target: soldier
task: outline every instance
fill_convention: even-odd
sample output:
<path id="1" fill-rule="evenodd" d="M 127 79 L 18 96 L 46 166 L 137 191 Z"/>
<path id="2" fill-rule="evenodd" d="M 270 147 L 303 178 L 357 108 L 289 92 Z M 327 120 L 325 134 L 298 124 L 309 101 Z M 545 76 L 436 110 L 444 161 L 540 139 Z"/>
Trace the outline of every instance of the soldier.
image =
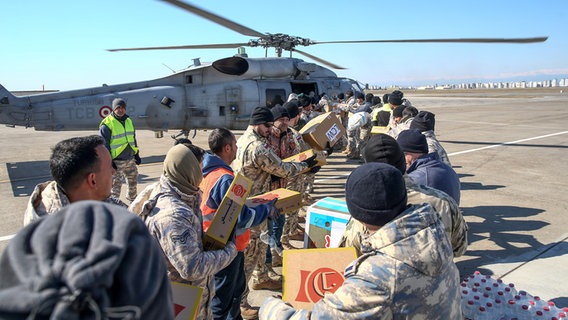
<path id="1" fill-rule="evenodd" d="M 126 207 L 121 201 L 111 196 L 112 180 L 115 172 L 109 152 L 105 147 L 103 138 L 96 135 L 71 138 L 59 142 L 53 147 L 49 162 L 51 174 L 54 180 L 42 183 L 37 185 L 31 195 L 24 216 L 24 226 L 44 216 L 55 212 L 71 203 L 82 200 L 93 200 L 104 201 Z"/>
<path id="2" fill-rule="evenodd" d="M 260 319 L 405 319 L 409 318 L 432 319 L 462 319 L 459 272 L 453 261 L 452 248 L 444 232 L 444 227 L 437 212 L 428 204 L 407 206 L 407 195 L 403 177 L 399 170 L 387 164 L 381 163 L 366 163 L 355 169 L 346 181 L 346 201 L 350 214 L 366 226 L 369 232 L 362 240 L 362 256 L 351 263 L 345 270 L 343 284 L 333 293 L 326 293 L 322 299 L 313 305 L 311 312 L 307 310 L 297 310 L 275 297 L 267 298 L 259 310 Z"/>
<path id="3" fill-rule="evenodd" d="M 426 111 L 420 111 L 413 119 L 410 124 L 409 128 L 419 130 L 426 138 L 428 145 L 428 153 L 436 152 L 442 162 L 446 163 L 450 167 L 452 166 L 446 151 L 442 146 L 438 140 L 434 132 L 435 126 L 435 116 L 433 113 Z"/>
<path id="4" fill-rule="evenodd" d="M 99 128 L 100 135 L 105 139 L 105 145 L 110 152 L 112 159 L 116 166 L 116 173 L 113 179 L 112 195 L 117 198 L 120 198 L 122 183 L 126 179 L 128 190 L 127 200 L 132 201 L 136 198 L 137 192 L 137 184 L 138 172 L 137 167 L 141 162 L 138 146 L 136 140 L 134 127 L 132 121 L 126 113 L 126 101 L 120 98 L 115 98 L 112 103 L 113 111 L 106 118 L 101 121 Z"/>
<path id="5" fill-rule="evenodd" d="M 256 319 L 258 315 L 258 310 L 250 308 L 240 308 L 241 297 L 247 285 L 247 281 L 244 269 L 244 251 L 249 242 L 250 236 L 249 228 L 253 227 L 261 223 L 270 215 L 275 219 L 278 215 L 277 210 L 273 204 L 260 204 L 254 208 L 250 208 L 244 205 L 239 215 L 236 227 L 236 243 L 237 255 L 230 265 L 215 274 L 215 295 L 211 303 L 214 319 L 237 319 L 241 317 L 245 319 Z M 203 216 L 204 233 L 206 232 L 216 214 L 217 210 L 234 179 L 234 173 L 229 164 L 236 158 L 237 148 L 236 139 L 232 132 L 224 128 L 220 128 L 212 130 L 208 139 L 210 149 L 213 154 L 205 153 L 202 170 L 204 178 L 200 185 L 200 189 L 203 193 L 200 206 Z"/>
<path id="6" fill-rule="evenodd" d="M 454 257 L 458 257 L 464 254 L 468 247 L 467 233 L 468 227 L 460 209 L 454 199 L 444 192 L 427 186 L 414 183 L 405 173 L 406 169 L 405 158 L 404 154 L 395 139 L 385 134 L 377 134 L 370 139 L 366 150 L 363 156 L 366 163 L 377 162 L 387 163 L 395 167 L 403 174 L 407 190 L 408 204 L 414 204 L 429 203 L 439 214 L 445 227 L 445 231 L 451 243 L 453 249 Z M 360 256 L 361 240 L 361 235 L 368 233 L 363 224 L 354 219 L 350 219 L 340 243 L 340 247 L 355 247 Z"/>
<path id="7" fill-rule="evenodd" d="M 363 150 L 371 132 L 372 124 L 370 113 L 371 113 L 371 103 L 365 101 L 365 95 L 362 93 L 356 93 L 356 103 L 353 108 L 349 109 L 349 112 L 353 113 L 349 118 L 347 127 L 348 147 L 349 152 L 346 156 L 351 159 L 360 159 L 362 150 Z"/>
<path id="8" fill-rule="evenodd" d="M 199 184 L 203 180 L 200 161 L 193 151 L 199 151 L 198 155 L 203 155 L 204 151 L 195 146 L 179 144 L 171 148 L 166 155 L 163 165 L 163 173 L 157 183 L 148 187 L 152 190 L 142 206 L 142 211 L 137 213 L 144 219 L 146 225 L 161 247 L 168 266 L 168 274 L 171 281 L 185 283 L 203 288 L 202 298 L 197 319 L 213 319 L 211 307 L 212 298 L 215 294 L 214 275 L 229 265 L 237 254 L 235 239 L 229 240 L 224 249 L 204 252 L 202 238 L 203 233 L 202 216 L 199 206 L 200 195 Z M 142 192 L 139 197 L 145 196 L 147 192 Z"/>
<path id="9" fill-rule="evenodd" d="M 391 128 L 395 126 L 394 118 L 392 114 L 392 113 L 397 107 L 402 105 L 403 101 L 403 92 L 399 91 L 400 90 L 396 90 L 389 94 L 388 99 L 389 105 L 391 109 L 391 116 L 389 120 L 389 127 L 392 127 Z"/>
<path id="10" fill-rule="evenodd" d="M 267 139 L 274 122 L 273 116 L 269 108 L 259 107 L 252 112 L 247 130 L 243 134 L 237 141 L 237 156 L 232 165 L 235 172 L 243 174 L 254 182 L 249 196 L 265 193 L 271 190 L 272 177 L 287 178 L 300 174 L 304 169 L 314 167 L 317 163 L 314 156 L 303 162 L 282 162 L 267 145 Z M 265 263 L 267 244 L 260 241 L 260 234 L 267 231 L 267 225 L 264 221 L 258 226 L 251 229 L 251 237 L 249 245 L 245 251 L 245 272 L 252 280 L 252 289 L 268 289 L 275 290 L 281 288 L 281 282 L 272 280 L 268 275 L 269 269 Z M 247 307 L 248 292 L 244 292 L 241 306 Z"/>

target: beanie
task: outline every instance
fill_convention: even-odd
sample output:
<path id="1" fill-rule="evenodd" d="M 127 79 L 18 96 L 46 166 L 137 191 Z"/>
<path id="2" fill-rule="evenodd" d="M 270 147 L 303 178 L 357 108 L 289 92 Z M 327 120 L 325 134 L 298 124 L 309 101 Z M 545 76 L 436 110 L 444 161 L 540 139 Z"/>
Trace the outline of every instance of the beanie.
<path id="1" fill-rule="evenodd" d="M 287 109 L 280 105 L 275 105 L 271 110 L 272 115 L 274 120 L 278 120 L 279 118 L 286 117 L 290 118 L 290 116 L 287 110 Z"/>
<path id="2" fill-rule="evenodd" d="M 388 100 L 389 104 L 399 106 L 402 104 L 402 92 L 398 91 L 395 91 L 389 95 Z"/>
<path id="3" fill-rule="evenodd" d="M 112 102 L 112 109 L 114 110 L 118 107 L 120 106 L 126 108 L 126 101 L 121 98 L 115 98 Z"/>
<path id="4" fill-rule="evenodd" d="M 377 113 L 377 118 L 378 126 L 388 126 L 390 119 L 390 117 L 391 113 L 387 111 L 382 110 Z"/>
<path id="5" fill-rule="evenodd" d="M 284 104 L 283 107 L 286 108 L 287 111 L 291 119 L 296 117 L 299 113 L 299 109 L 298 105 L 297 100 L 293 100 Z"/>
<path id="6" fill-rule="evenodd" d="M 432 113 L 427 111 L 420 111 L 414 118 L 410 125 L 411 130 L 412 129 L 417 129 L 422 132 L 431 130 L 434 131 L 435 125 L 435 114 Z"/>
<path id="7" fill-rule="evenodd" d="M 389 164 L 395 167 L 403 174 L 406 172 L 406 163 L 404 154 L 396 140 L 392 137 L 386 134 L 376 134 L 371 137 L 363 151 L 363 157 L 366 163 L 376 162 Z"/>
<path id="8" fill-rule="evenodd" d="M 346 184 L 346 202 L 349 212 L 353 218 L 361 222 L 377 226 L 382 226 L 393 220 L 399 214 L 404 211 L 407 205 L 407 195 L 405 183 L 401 172 L 393 166 L 383 163 L 378 163 L 374 162 L 361 165 L 352 172 L 348 178 Z"/>
<path id="9" fill-rule="evenodd" d="M 153 238 L 142 220 L 124 208 L 98 201 L 78 201 L 63 208 L 55 214 L 47 216 L 21 229 L 8 245 L 0 258 L 0 319 L 19 319 L 37 312 L 36 318 L 47 319 L 75 319 L 114 318 L 110 312 L 120 312 L 124 318 L 137 318 L 135 314 L 141 315 L 141 319 L 173 319 L 174 313 L 171 288 L 167 274 L 166 261 L 157 241 Z"/>
<path id="10" fill-rule="evenodd" d="M 358 99 L 363 99 L 363 100 L 365 99 L 365 95 L 363 93 L 359 92 L 358 91 L 355 95 L 355 98 Z"/>
<path id="11" fill-rule="evenodd" d="M 407 106 L 401 105 L 397 107 L 392 111 L 393 118 L 394 117 L 402 117 L 403 111 L 406 107 Z"/>
<path id="12" fill-rule="evenodd" d="M 275 121 L 272 113 L 268 108 L 264 107 L 258 107 L 253 110 L 249 122 L 250 125 L 257 125 Z"/>
<path id="13" fill-rule="evenodd" d="M 428 146 L 426 138 L 419 130 L 413 129 L 408 129 L 410 130 L 405 130 L 400 133 L 397 139 L 398 144 L 403 152 L 421 153 L 428 154 Z"/>

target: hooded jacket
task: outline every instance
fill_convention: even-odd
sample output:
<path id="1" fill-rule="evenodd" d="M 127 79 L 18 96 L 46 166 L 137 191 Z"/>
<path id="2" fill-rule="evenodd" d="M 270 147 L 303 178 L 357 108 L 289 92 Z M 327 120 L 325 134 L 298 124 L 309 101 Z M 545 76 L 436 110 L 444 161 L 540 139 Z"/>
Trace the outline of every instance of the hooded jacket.
<path id="1" fill-rule="evenodd" d="M 141 220 L 123 208 L 98 201 L 79 201 L 65 207 L 56 214 L 37 221 L 23 228 L 10 242 L 0 258 L 0 319 L 152 319 L 173 319 L 174 315 L 171 287 L 167 278 L 166 265 L 160 249 Z"/>
<path id="2" fill-rule="evenodd" d="M 145 223 L 151 233 L 161 246 L 163 253 L 167 260 L 169 277 L 171 281 L 180 282 L 204 288 L 198 315 L 198 319 L 212 319 L 211 300 L 215 293 L 214 280 L 214 275 L 232 262 L 237 253 L 234 241 L 229 241 L 224 249 L 212 251 L 203 251 L 202 237 L 203 233 L 201 212 L 199 208 L 200 198 L 199 193 L 192 195 L 185 194 L 171 184 L 163 174 L 159 183 L 148 186 L 144 196 L 149 199 L 143 203 L 140 215 L 145 219 Z"/>
<path id="3" fill-rule="evenodd" d="M 422 156 L 414 161 L 407 169 L 408 176 L 417 184 L 424 185 L 443 191 L 453 198 L 459 206 L 461 190 L 459 178 L 456 172 L 449 166 L 441 161 L 436 151 Z"/>
<path id="4" fill-rule="evenodd" d="M 345 281 L 334 294 L 327 294 L 313 306 L 311 313 L 306 310 L 296 310 L 279 299 L 273 298 L 267 299 L 260 309 L 260 319 L 310 319 L 351 319 L 462 319 L 459 272 L 453 261 L 452 248 L 444 232 L 444 227 L 437 213 L 428 203 L 420 206 L 411 206 L 398 216 L 362 241 L 362 249 L 363 255 L 349 265 L 345 270 Z"/>

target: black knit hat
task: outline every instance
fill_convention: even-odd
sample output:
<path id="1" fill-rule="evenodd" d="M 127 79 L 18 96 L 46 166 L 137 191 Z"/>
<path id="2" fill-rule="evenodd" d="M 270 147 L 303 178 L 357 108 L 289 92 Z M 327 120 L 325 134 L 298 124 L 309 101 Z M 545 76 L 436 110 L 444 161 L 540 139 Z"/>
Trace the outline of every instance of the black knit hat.
<path id="1" fill-rule="evenodd" d="M 389 104 L 399 106 L 401 105 L 403 101 L 402 98 L 403 97 L 402 92 L 398 91 L 394 91 L 390 94 L 389 95 L 388 100 Z"/>
<path id="2" fill-rule="evenodd" d="M 285 117 L 290 118 L 290 116 L 286 108 L 280 105 L 275 105 L 271 110 L 274 120 L 278 120 L 280 118 Z"/>
<path id="3" fill-rule="evenodd" d="M 249 122 L 250 125 L 257 125 L 275 121 L 272 113 L 269 108 L 263 107 L 256 107 L 258 108 L 254 109 L 251 115 Z"/>
<path id="4" fill-rule="evenodd" d="M 377 121 L 379 126 L 388 126 L 390 118 L 391 113 L 387 111 L 382 110 L 377 113 Z"/>
<path id="5" fill-rule="evenodd" d="M 378 163 L 374 162 L 361 165 L 352 172 L 348 178 L 346 184 L 346 202 L 349 212 L 354 219 L 369 224 L 377 226 L 382 226 L 391 221 L 405 209 L 407 205 L 407 195 L 405 183 L 401 172 L 393 166 L 383 163 Z"/>
<path id="6" fill-rule="evenodd" d="M 422 132 L 431 130 L 434 131 L 435 125 L 435 114 L 432 113 L 427 111 L 420 111 L 414 118 L 410 125 L 411 130 L 412 129 L 417 129 Z"/>
<path id="7" fill-rule="evenodd" d="M 299 107 L 297 101 L 298 100 L 293 100 L 284 104 L 283 107 L 286 108 L 291 119 L 296 117 L 299 113 Z"/>
<path id="8" fill-rule="evenodd" d="M 370 138 L 363 152 L 363 157 L 366 163 L 376 162 L 389 164 L 395 167 L 403 174 L 406 172 L 406 163 L 404 154 L 396 140 L 392 137 L 386 134 L 376 134 Z"/>
<path id="9" fill-rule="evenodd" d="M 112 102 L 112 109 L 115 110 L 118 106 L 126 108 L 126 103 L 124 99 L 120 98 L 115 98 Z"/>
<path id="10" fill-rule="evenodd" d="M 402 117 L 402 113 L 406 106 L 402 105 L 398 106 L 392 111 L 392 113 L 393 117 Z"/>
<path id="11" fill-rule="evenodd" d="M 419 130 L 413 129 L 408 129 L 410 130 L 405 130 L 400 133 L 397 139 L 398 144 L 403 152 L 421 153 L 428 154 L 428 146 L 426 138 Z"/>

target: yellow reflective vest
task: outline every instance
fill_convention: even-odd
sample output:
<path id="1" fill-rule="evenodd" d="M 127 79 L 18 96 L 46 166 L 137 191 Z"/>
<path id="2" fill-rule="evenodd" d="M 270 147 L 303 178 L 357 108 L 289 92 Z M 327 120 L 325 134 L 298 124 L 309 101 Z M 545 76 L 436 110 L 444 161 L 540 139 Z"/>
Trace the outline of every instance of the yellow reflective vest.
<path id="1" fill-rule="evenodd" d="M 108 115 L 101 123 L 100 126 L 105 125 L 109 128 L 111 132 L 110 147 L 110 153 L 113 160 L 125 150 L 127 146 L 130 146 L 134 152 L 134 154 L 138 154 L 138 149 L 135 143 L 134 134 L 134 128 L 131 119 L 127 118 L 124 125 L 112 115 Z"/>

